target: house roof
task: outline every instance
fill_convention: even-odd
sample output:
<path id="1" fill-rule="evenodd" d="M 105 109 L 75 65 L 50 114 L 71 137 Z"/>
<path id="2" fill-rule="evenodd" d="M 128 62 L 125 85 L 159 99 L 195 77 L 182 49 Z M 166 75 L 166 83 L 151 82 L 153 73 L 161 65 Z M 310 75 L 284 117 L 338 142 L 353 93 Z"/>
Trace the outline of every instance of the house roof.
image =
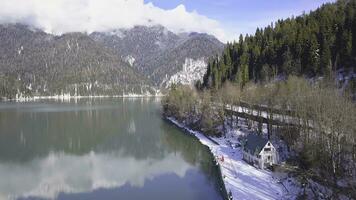
<path id="1" fill-rule="evenodd" d="M 268 140 L 262 137 L 255 134 L 248 134 L 246 138 L 246 142 L 244 146 L 244 150 L 247 151 L 252 154 L 255 155 L 259 154 L 264 146 L 265 146 L 268 141 Z"/>

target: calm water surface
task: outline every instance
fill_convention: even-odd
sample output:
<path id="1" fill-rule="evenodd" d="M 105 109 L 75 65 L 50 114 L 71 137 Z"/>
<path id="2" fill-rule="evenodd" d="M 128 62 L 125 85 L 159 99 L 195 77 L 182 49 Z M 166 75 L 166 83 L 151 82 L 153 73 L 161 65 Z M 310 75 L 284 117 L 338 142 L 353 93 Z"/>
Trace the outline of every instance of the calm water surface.
<path id="1" fill-rule="evenodd" d="M 160 118 L 160 99 L 83 99 L 69 102 L 43 101 L 26 103 L 0 102 L 0 199 L 104 199 L 154 199 L 191 200 L 195 199 L 214 200 L 222 199 L 219 184 L 218 171 L 208 150 L 197 141 Z"/>

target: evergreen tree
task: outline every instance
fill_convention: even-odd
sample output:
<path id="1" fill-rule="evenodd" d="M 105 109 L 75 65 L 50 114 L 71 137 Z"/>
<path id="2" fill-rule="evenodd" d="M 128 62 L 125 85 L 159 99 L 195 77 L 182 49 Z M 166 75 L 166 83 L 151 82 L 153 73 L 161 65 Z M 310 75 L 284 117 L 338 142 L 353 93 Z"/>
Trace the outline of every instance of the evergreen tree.
<path id="1" fill-rule="evenodd" d="M 282 57 L 283 61 L 282 68 L 283 66 L 283 70 L 282 70 L 286 75 L 291 74 L 295 74 L 294 67 L 293 69 L 292 57 L 291 53 L 288 46 L 287 48 L 286 46 L 286 51 L 284 52 Z"/>
<path id="2" fill-rule="evenodd" d="M 309 73 L 314 76 L 317 73 L 319 65 L 319 51 L 320 51 L 318 42 L 315 35 L 312 35 L 309 40 L 307 46 L 306 52 L 306 56 L 305 58 L 307 63 L 306 68 L 307 66 L 307 73 Z"/>
<path id="3" fill-rule="evenodd" d="M 240 58 L 240 62 L 239 79 L 239 84 L 243 87 L 249 80 L 249 64 L 248 66 L 249 61 L 249 57 L 245 45 L 243 48 L 243 52 Z"/>
<path id="4" fill-rule="evenodd" d="M 331 59 L 331 55 L 330 48 L 325 37 L 322 40 L 321 52 L 320 59 L 320 63 L 319 72 L 325 75 L 326 76 L 330 76 L 332 72 Z"/>
<path id="5" fill-rule="evenodd" d="M 222 55 L 214 59 L 214 70 L 209 69 L 203 83 L 204 87 L 213 87 L 218 88 L 222 86 L 224 82 L 228 80 L 237 82 L 243 86 L 247 81 L 252 80 L 257 82 L 268 80 L 280 74 L 287 75 L 305 75 L 310 77 L 317 76 L 328 76 L 339 68 L 356 70 L 356 0 L 340 0 L 335 3 L 329 3 L 322 6 L 309 14 L 304 14 L 295 18 L 290 18 L 283 20 L 279 20 L 263 29 L 258 27 L 254 36 L 245 35 L 247 36 L 240 35 L 238 42 L 228 43 Z M 209 80 L 214 80 L 212 84 L 208 84 Z"/>

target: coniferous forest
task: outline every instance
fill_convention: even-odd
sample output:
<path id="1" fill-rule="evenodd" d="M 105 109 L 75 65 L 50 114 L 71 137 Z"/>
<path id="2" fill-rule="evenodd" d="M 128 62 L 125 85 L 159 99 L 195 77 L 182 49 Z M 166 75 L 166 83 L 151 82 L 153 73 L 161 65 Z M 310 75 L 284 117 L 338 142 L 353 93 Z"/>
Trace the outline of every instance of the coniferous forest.
<path id="1" fill-rule="evenodd" d="M 356 81 L 356 0 L 340 0 L 335 3 L 326 4 L 308 14 L 281 20 L 263 29 L 257 28 L 255 35 L 240 36 L 239 41 L 227 44 L 222 54 L 210 59 L 207 71 L 202 82 L 196 82 L 196 89 L 178 85 L 171 88 L 168 94 L 162 101 L 165 115 L 172 116 L 189 127 L 201 131 L 207 135 L 215 137 L 226 136 L 226 129 L 235 128 L 236 124 L 245 123 L 252 132 L 262 135 L 262 123 L 267 125 L 268 138 L 275 137 L 282 140 L 294 154 L 286 163 L 295 167 L 294 176 L 303 183 L 304 191 L 308 188 L 312 180 L 329 187 L 334 193 L 327 198 L 337 199 L 339 194 L 346 195 L 352 199 L 356 197 L 356 187 L 355 183 L 356 171 L 356 109 L 355 105 Z M 302 199 L 321 198 L 318 194 L 312 197 L 303 192 Z"/>
<path id="2" fill-rule="evenodd" d="M 206 88 L 220 88 L 224 82 L 229 81 L 237 82 L 243 86 L 249 81 L 262 82 L 278 77 L 283 78 L 289 75 L 302 75 L 308 78 L 322 76 L 328 76 L 338 70 L 355 70 L 356 64 L 356 21 L 356 1 L 352 0 L 341 0 L 331 4 L 326 4 L 311 13 L 278 21 L 262 29 L 258 27 L 254 35 L 248 35 L 244 36 L 240 35 L 239 40 L 227 44 L 222 56 L 217 56 L 209 61 L 208 69 L 203 81 L 202 86 Z M 200 87 L 202 83 L 197 83 Z"/>

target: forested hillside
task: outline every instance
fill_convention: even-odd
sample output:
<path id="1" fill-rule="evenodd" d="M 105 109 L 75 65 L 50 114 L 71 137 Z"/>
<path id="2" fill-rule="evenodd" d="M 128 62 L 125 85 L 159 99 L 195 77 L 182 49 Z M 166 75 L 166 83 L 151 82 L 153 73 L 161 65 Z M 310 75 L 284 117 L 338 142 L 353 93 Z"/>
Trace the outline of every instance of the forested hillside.
<path id="1" fill-rule="evenodd" d="M 187 59 L 202 60 L 207 61 L 209 57 L 222 53 L 224 46 L 225 45 L 213 36 L 203 33 L 174 33 L 162 26 L 156 25 L 151 27 L 143 26 L 136 26 L 131 29 L 120 29 L 105 33 L 96 32 L 89 35 L 91 38 L 107 47 L 115 52 L 117 56 L 129 62 L 131 66 L 142 74 L 146 76 L 154 82 L 156 86 L 160 86 L 162 82 L 167 81 L 170 77 L 183 69 L 183 66 Z"/>
<path id="2" fill-rule="evenodd" d="M 88 35 L 80 33 L 70 33 L 59 36 L 51 35 L 39 30 L 33 30 L 24 25 L 16 24 L 10 24 L 8 25 L 0 25 L 0 97 L 11 98 L 38 96 L 46 96 L 67 94 L 74 95 L 121 95 L 124 93 L 144 93 L 152 89 L 149 86 L 150 82 L 143 76 L 138 73 L 127 64 L 119 58 L 110 50 L 92 40 Z"/>
<path id="3" fill-rule="evenodd" d="M 155 94 L 163 80 L 167 81 L 170 77 L 183 69 L 183 65 L 190 59 L 207 61 L 208 57 L 222 53 L 224 45 L 213 36 L 201 33 L 186 33 L 176 34 L 161 26 L 137 26 L 131 29 L 120 29 L 109 32 L 96 32 L 89 35 L 85 33 L 67 33 L 59 36 L 48 33 L 23 24 L 0 24 L 0 98 L 15 98 L 39 96 L 66 95 L 76 96 L 99 95 L 119 95 L 131 93 L 142 94 Z M 202 68 L 206 69 L 205 63 Z"/>
<path id="4" fill-rule="evenodd" d="M 220 56 L 210 60 L 207 73 L 204 78 L 203 86 L 210 88 L 219 88 L 226 80 L 237 82 L 243 85 L 252 80 L 256 82 L 262 81 L 266 81 L 272 78 L 280 77 L 284 78 L 288 75 L 302 75 L 307 77 L 326 76 L 339 69 L 350 71 L 355 71 L 356 65 L 356 0 L 341 0 L 331 4 L 326 4 L 311 13 L 278 21 L 263 29 L 257 28 L 255 35 L 240 36 L 239 41 L 227 44 L 223 54 Z"/>

